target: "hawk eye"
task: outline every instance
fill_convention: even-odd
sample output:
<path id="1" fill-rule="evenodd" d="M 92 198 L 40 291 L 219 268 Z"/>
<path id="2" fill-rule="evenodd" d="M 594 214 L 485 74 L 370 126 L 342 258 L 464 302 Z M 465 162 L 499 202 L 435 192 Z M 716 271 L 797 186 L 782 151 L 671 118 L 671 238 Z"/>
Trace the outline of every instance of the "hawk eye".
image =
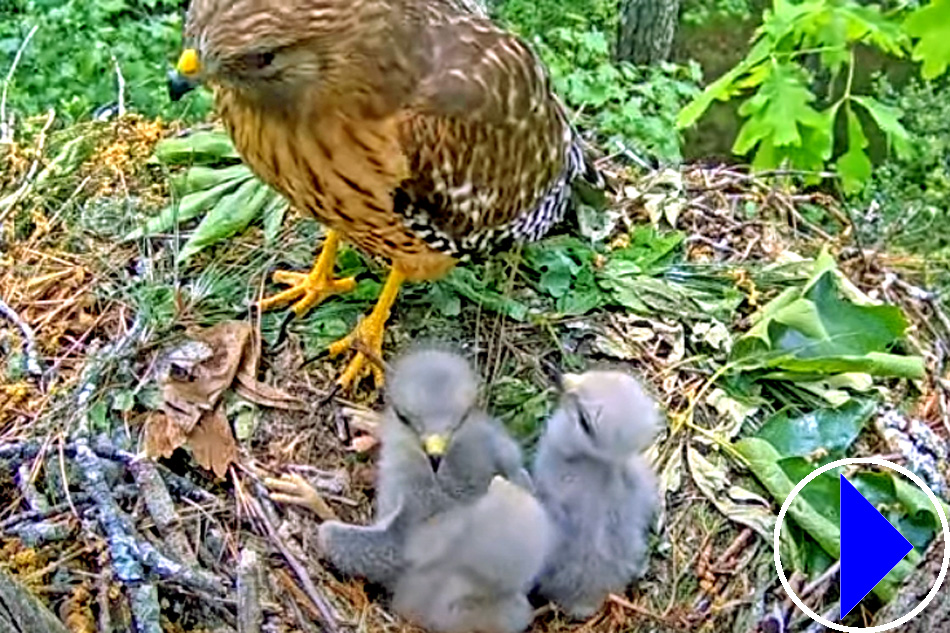
<path id="1" fill-rule="evenodd" d="M 274 51 L 260 51 L 258 52 L 250 53 L 244 56 L 243 61 L 246 68 L 258 70 L 266 68 L 274 61 L 275 55 Z"/>

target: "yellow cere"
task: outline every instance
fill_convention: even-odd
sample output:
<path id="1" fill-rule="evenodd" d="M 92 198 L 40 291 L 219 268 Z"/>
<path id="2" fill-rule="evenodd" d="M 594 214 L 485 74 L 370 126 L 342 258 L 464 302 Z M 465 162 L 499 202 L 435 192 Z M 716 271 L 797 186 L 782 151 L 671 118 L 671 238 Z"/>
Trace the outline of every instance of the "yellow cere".
<path id="1" fill-rule="evenodd" d="M 189 48 L 182 52 L 177 64 L 177 70 L 184 75 L 189 76 L 197 74 L 200 69 L 200 63 L 197 51 L 195 49 Z"/>
<path id="2" fill-rule="evenodd" d="M 447 447 L 447 440 L 444 436 L 438 435 L 428 435 L 423 440 L 424 451 L 429 455 L 435 456 L 439 456 L 443 455 Z"/>

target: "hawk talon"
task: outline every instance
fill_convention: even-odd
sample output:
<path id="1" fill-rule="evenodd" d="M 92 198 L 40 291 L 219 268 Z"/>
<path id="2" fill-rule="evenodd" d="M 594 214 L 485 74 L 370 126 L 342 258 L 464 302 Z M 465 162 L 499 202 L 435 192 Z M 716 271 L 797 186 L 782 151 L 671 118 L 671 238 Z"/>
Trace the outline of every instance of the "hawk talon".
<path id="1" fill-rule="evenodd" d="M 261 300 L 258 305 L 261 312 L 276 308 L 296 300 L 291 307 L 296 316 L 302 316 L 330 296 L 352 291 L 357 285 L 354 277 L 337 279 L 332 276 L 340 238 L 338 233 L 332 230 L 327 232 L 324 245 L 311 271 L 307 273 L 282 270 L 275 271 L 272 276 L 272 282 L 291 286 L 289 289 Z"/>
<path id="2" fill-rule="evenodd" d="M 332 358 L 349 350 L 356 350 L 356 354 L 351 360 L 337 381 L 337 385 L 343 389 L 357 386 L 367 372 L 372 373 L 375 386 L 379 389 L 384 383 L 384 374 L 382 369 L 368 358 L 360 348 L 365 348 L 370 354 L 379 357 L 382 353 L 382 341 L 385 323 L 371 314 L 362 320 L 349 335 L 331 344 L 327 351 Z"/>
<path id="3" fill-rule="evenodd" d="M 359 322 L 352 332 L 329 346 L 328 351 L 331 358 L 351 349 L 357 352 L 337 381 L 337 385 L 342 389 L 348 389 L 357 386 L 367 371 L 372 373 L 375 385 L 378 389 L 384 385 L 384 370 L 376 360 L 382 358 L 382 344 L 385 325 L 406 275 L 395 266 L 388 276 L 378 300 L 372 312 Z"/>

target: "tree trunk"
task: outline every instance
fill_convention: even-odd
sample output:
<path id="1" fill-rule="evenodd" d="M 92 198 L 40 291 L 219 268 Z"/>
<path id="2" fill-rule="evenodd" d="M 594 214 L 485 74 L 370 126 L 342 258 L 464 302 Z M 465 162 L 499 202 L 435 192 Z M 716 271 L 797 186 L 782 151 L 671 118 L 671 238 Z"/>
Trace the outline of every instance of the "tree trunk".
<path id="1" fill-rule="evenodd" d="M 0 630 L 4 633 L 69 633 L 65 627 L 36 597 L 7 574 L 0 572 Z"/>
<path id="2" fill-rule="evenodd" d="M 640 65 L 649 65 L 664 61 L 669 57 L 678 20 L 680 0 L 622 0 L 617 48 L 617 58 Z"/>

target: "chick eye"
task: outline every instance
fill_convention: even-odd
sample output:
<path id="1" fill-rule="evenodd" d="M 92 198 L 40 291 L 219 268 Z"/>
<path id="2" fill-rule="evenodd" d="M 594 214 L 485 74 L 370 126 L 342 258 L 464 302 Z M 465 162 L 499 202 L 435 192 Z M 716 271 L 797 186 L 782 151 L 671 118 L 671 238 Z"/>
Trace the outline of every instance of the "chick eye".
<path id="1" fill-rule="evenodd" d="M 593 427 L 592 422 L 587 412 L 582 405 L 578 401 L 577 405 L 578 421 L 582 429 L 588 436 L 593 437 Z"/>
<path id="2" fill-rule="evenodd" d="M 411 420 L 398 409 L 393 407 L 394 414 L 399 421 L 406 426 L 412 428 Z"/>

